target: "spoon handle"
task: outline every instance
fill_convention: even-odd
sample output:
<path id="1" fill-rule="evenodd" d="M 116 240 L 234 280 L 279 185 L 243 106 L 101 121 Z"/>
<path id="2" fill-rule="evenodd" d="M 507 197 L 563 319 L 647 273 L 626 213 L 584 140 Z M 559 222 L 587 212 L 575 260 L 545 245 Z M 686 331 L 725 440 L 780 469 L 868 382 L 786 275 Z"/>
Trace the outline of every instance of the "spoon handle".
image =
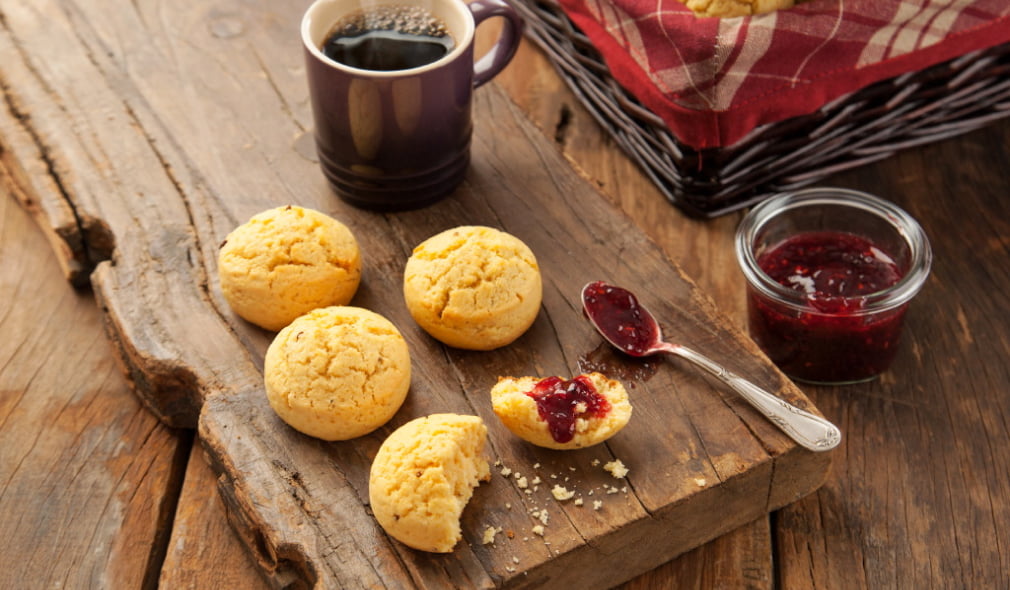
<path id="1" fill-rule="evenodd" d="M 795 441 L 806 448 L 815 451 L 827 451 L 837 446 L 841 440 L 841 432 L 836 426 L 824 419 L 792 405 L 743 378 L 735 374 L 701 354 L 680 345 L 670 345 L 665 351 L 675 354 L 703 368 L 729 386 Z"/>

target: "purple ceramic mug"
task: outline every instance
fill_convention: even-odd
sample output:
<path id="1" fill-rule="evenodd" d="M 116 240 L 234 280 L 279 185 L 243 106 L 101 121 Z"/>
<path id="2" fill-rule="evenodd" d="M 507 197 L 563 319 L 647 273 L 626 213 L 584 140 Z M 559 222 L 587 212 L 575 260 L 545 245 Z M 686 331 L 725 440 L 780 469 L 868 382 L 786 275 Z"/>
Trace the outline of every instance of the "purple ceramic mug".
<path id="1" fill-rule="evenodd" d="M 381 210 L 400 210 L 421 207 L 448 195 L 462 181 L 468 167 L 472 129 L 471 100 L 473 89 L 492 79 L 511 60 L 521 40 L 522 20 L 516 11 L 502 0 L 401 0 L 317 0 L 306 10 L 301 27 L 314 120 L 317 151 L 324 174 L 340 197 L 358 207 Z M 452 35 L 452 47 L 445 56 L 423 66 L 394 70 L 367 69 L 346 65 L 324 55 L 323 47 L 337 24 L 361 14 L 405 6 L 426 11 Z M 501 33 L 491 50 L 474 63 L 474 38 L 476 26 L 492 16 L 505 17 Z"/>

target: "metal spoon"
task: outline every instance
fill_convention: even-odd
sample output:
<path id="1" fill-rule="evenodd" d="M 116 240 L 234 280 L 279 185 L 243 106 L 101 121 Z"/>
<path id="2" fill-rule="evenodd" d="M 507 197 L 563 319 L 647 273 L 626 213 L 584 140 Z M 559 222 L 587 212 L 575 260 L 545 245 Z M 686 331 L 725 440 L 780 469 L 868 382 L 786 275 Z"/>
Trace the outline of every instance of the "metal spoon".
<path id="1" fill-rule="evenodd" d="M 604 338 L 621 351 L 632 356 L 640 357 L 663 353 L 676 355 L 701 367 L 733 389 L 800 445 L 813 451 L 825 451 L 836 447 L 841 442 L 841 434 L 838 428 L 826 420 L 792 405 L 728 370 L 706 357 L 684 346 L 664 341 L 658 324 L 650 312 L 640 305 L 635 295 L 625 289 L 599 281 L 587 284 L 582 291 L 583 307 L 588 318 Z"/>

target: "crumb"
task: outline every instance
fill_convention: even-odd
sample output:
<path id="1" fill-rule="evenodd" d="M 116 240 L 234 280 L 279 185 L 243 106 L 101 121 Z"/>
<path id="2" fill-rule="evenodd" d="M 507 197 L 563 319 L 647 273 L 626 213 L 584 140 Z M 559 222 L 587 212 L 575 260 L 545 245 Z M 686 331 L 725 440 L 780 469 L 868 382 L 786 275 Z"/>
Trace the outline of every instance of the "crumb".
<path id="1" fill-rule="evenodd" d="M 533 533 L 542 537 L 544 534 L 544 527 L 541 525 L 536 525 L 531 529 Z"/>
<path id="2" fill-rule="evenodd" d="M 512 506 L 510 502 L 506 502 L 505 505 L 505 506 L 507 510 L 511 510 Z"/>
<path id="3" fill-rule="evenodd" d="M 512 470 L 506 466 L 502 468 L 500 472 L 502 476 L 507 477 L 512 473 Z"/>
<path id="4" fill-rule="evenodd" d="M 548 523 L 549 516 L 548 511 L 545 509 L 540 512 L 539 517 L 538 517 L 541 522 L 543 525 L 547 525 Z"/>
<path id="5" fill-rule="evenodd" d="M 584 503 L 583 499 L 581 497 L 575 499 L 574 504 L 576 506 L 582 506 Z"/>
<path id="6" fill-rule="evenodd" d="M 697 477 L 694 481 L 699 487 L 703 487 L 705 486 L 707 482 L 705 478 L 701 477 Z"/>
<path id="7" fill-rule="evenodd" d="M 526 489 L 528 487 L 528 483 L 527 478 L 523 477 L 518 477 L 517 479 L 517 483 L 518 487 L 522 489 Z"/>
<path id="8" fill-rule="evenodd" d="M 574 496 L 574 492 L 567 489 L 559 485 L 555 485 L 552 490 L 552 494 L 556 500 L 560 501 L 564 501 L 570 499 Z"/>
<path id="9" fill-rule="evenodd" d="M 519 562 L 519 561 L 518 557 L 513 556 L 512 559 L 513 563 L 518 564 Z"/>
<path id="10" fill-rule="evenodd" d="M 618 478 L 622 478 L 626 476 L 629 471 L 619 459 L 616 459 L 604 465 L 604 469 L 612 474 L 613 477 Z"/>
<path id="11" fill-rule="evenodd" d="M 597 466 L 602 462 L 598 459 L 593 459 L 591 463 L 592 466 Z"/>
<path id="12" fill-rule="evenodd" d="M 623 486 L 621 489 L 621 492 L 626 494 L 628 492 L 628 488 L 627 486 Z"/>
<path id="13" fill-rule="evenodd" d="M 602 505 L 602 501 L 596 500 L 593 503 L 593 509 L 597 511 L 601 509 Z"/>
<path id="14" fill-rule="evenodd" d="M 497 528 L 493 526 L 488 526 L 485 530 L 483 536 L 482 543 L 486 545 L 494 543 L 496 534 L 501 532 L 501 528 Z"/>
<path id="15" fill-rule="evenodd" d="M 607 489 L 606 493 L 609 494 L 615 494 L 619 492 L 619 491 L 616 487 L 612 486 Z"/>
<path id="16" fill-rule="evenodd" d="M 530 482 L 534 485 L 537 485 L 541 483 L 541 480 L 539 476 L 535 476 L 533 480 Z"/>
<path id="17" fill-rule="evenodd" d="M 529 495 L 532 495 L 533 491 L 532 489 L 528 489 L 528 488 L 524 490 L 524 494 L 525 493 Z"/>
<path id="18" fill-rule="evenodd" d="M 576 471 L 576 467 L 572 466 L 570 466 L 569 469 L 569 471 L 574 471 L 572 472 Z"/>
<path id="19" fill-rule="evenodd" d="M 534 469 L 539 469 L 541 465 L 539 462 L 537 464 L 536 462 L 533 466 Z"/>

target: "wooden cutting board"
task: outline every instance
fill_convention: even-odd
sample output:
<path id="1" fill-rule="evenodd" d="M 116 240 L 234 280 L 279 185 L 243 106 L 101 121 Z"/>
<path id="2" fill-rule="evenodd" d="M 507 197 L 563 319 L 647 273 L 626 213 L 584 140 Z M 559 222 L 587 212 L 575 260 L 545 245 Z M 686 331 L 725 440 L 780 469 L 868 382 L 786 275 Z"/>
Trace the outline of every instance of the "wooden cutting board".
<path id="1" fill-rule="evenodd" d="M 668 336 L 680 339 L 803 408 L 811 403 L 718 314 L 708 298 L 625 217 L 577 173 L 494 84 L 476 93 L 473 162 L 467 181 L 450 199 L 420 211 L 383 215 L 353 209 L 332 196 L 314 160 L 310 115 L 297 30 L 302 4 L 255 1 L 136 3 L 111 9 L 108 0 L 40 1 L 0 0 L 0 50 L 6 105 L 0 111 L 0 168 L 6 184 L 47 230 L 72 282 L 92 284 L 138 396 L 168 425 L 199 429 L 235 529 L 277 587 L 531 587 L 551 582 L 589 588 L 609 587 L 815 490 L 826 476 L 831 456 L 802 450 L 731 392 L 678 361 L 637 362 L 611 353 L 580 314 L 579 291 L 587 281 L 604 279 L 633 289 L 658 316 Z M 402 330 L 412 354 L 413 380 L 407 402 L 389 425 L 359 440 L 330 444 L 301 435 L 282 424 L 266 403 L 262 382 L 262 357 L 273 335 L 237 319 L 221 297 L 215 269 L 217 246 L 230 230 L 264 208 L 293 203 L 325 211 L 349 225 L 363 248 L 364 278 L 353 304 L 382 313 Z M 440 231 L 461 224 L 491 225 L 517 235 L 535 251 L 544 275 L 544 304 L 532 329 L 511 346 L 491 352 L 468 352 L 442 347 L 414 324 L 401 298 L 402 269 L 414 245 Z M 478 488 L 463 517 L 464 541 L 448 556 L 409 550 L 385 535 L 369 514 L 366 476 L 377 447 L 393 428 L 417 416 L 437 412 L 479 414 L 488 425 L 493 479 Z M 605 444 L 573 453 L 537 449 L 513 437 L 491 413 L 488 391 L 499 375 L 566 375 L 601 369 L 627 383 L 635 410 L 630 426 Z M 576 492 L 582 503 L 555 501 L 549 489 L 556 483 Z M 617 458 L 631 470 L 618 480 L 601 467 Z M 502 529 L 493 544 L 481 543 L 488 526 Z M 532 531 L 547 510 L 543 537 Z"/>

